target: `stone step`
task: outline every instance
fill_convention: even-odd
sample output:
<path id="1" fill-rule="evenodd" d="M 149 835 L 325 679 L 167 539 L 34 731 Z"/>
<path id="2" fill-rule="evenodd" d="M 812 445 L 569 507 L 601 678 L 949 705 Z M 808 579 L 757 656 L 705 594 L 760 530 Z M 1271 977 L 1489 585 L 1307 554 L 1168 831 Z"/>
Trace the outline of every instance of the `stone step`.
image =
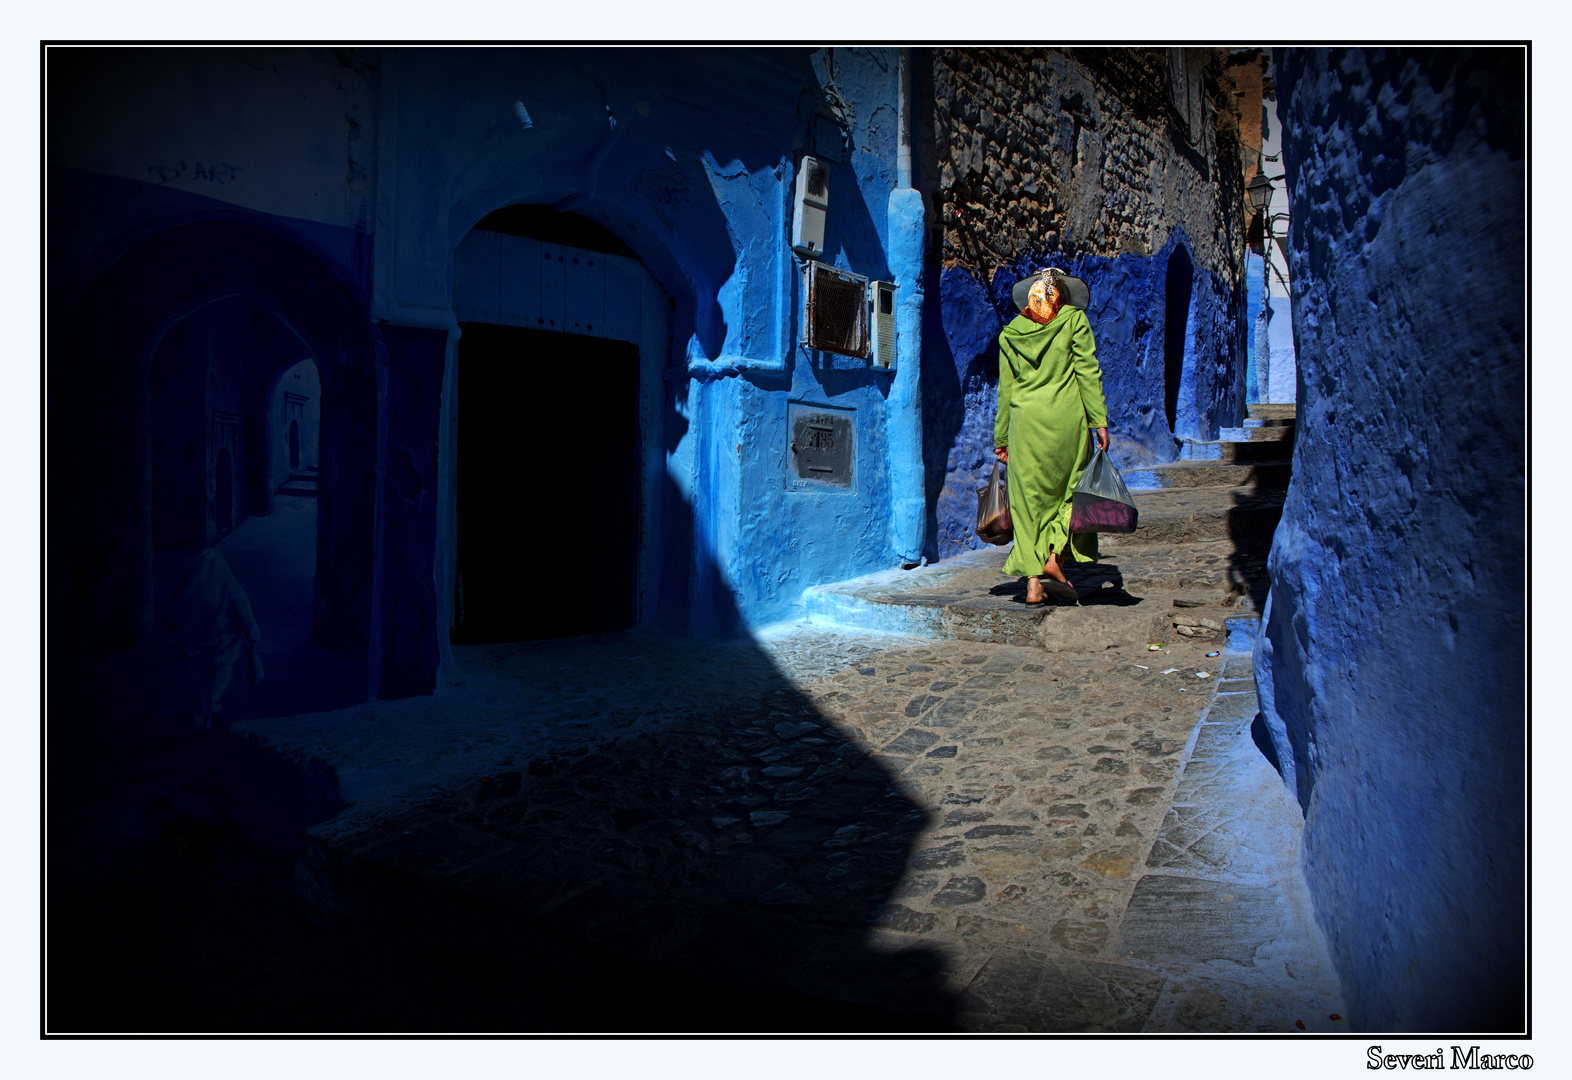
<path id="1" fill-rule="evenodd" d="M 307 497 L 318 497 L 318 486 L 315 479 L 302 479 L 293 477 L 281 484 L 277 490 L 277 494 Z"/>
<path id="2" fill-rule="evenodd" d="M 1209 649 L 1215 648 L 1227 655 L 1247 655 L 1252 652 L 1259 623 L 1259 614 L 1245 597 L 1240 599 L 1246 601 L 1237 608 L 1188 602 L 1184 605 L 1163 613 L 1163 624 L 1152 636 L 1152 644 L 1186 643 Z"/>
<path id="3" fill-rule="evenodd" d="M 1165 488 L 1181 488 L 1211 486 L 1262 488 L 1286 488 L 1291 474 L 1291 464 L 1286 461 L 1278 462 L 1182 461 L 1126 471 L 1121 476 L 1132 492 Z"/>
<path id="4" fill-rule="evenodd" d="M 1270 537 L 1281 517 L 1285 488 L 1233 487 L 1178 487 L 1132 492 L 1140 512 L 1136 537 L 1144 543 L 1184 543 L 1197 541 Z"/>
<path id="5" fill-rule="evenodd" d="M 1060 601 L 1033 607 L 1024 605 L 1025 581 L 1005 577 L 1000 570 L 1009 553 L 1009 547 L 990 547 L 962 554 L 940 563 L 910 571 L 884 571 L 843 582 L 809 588 L 804 594 L 806 616 L 817 623 L 924 636 L 1028 646 L 1036 643 L 1041 623 Z"/>
<path id="6" fill-rule="evenodd" d="M 1180 598 L 1213 598 L 1219 605 L 1260 607 L 1264 603 L 1267 584 L 1266 562 L 1271 542 L 1270 535 L 1180 543 L 1152 543 L 1144 540 L 1140 531 L 1133 535 L 1100 538 L 1100 563 L 1075 567 L 1072 578 L 1085 587 L 1102 586 L 1107 581 L 1135 595 L 1171 593 Z"/>
<path id="7" fill-rule="evenodd" d="M 1294 424 L 1290 422 L 1271 426 L 1249 427 L 1225 427 L 1220 429 L 1218 441 L 1251 442 L 1292 442 L 1294 435 Z"/>
<path id="8" fill-rule="evenodd" d="M 1296 418 L 1264 418 L 1248 417 L 1243 422 L 1242 426 L 1247 429 L 1269 427 L 1292 427 L 1296 425 Z"/>
<path id="9" fill-rule="evenodd" d="M 1292 441 L 1279 438 L 1258 440 L 1251 439 L 1237 440 L 1220 439 L 1214 441 L 1185 439 L 1181 448 L 1180 459 L 1186 461 L 1275 462 L 1290 462 L 1292 455 Z"/>
<path id="10" fill-rule="evenodd" d="M 1247 408 L 1247 416 L 1254 418 L 1269 418 L 1292 419 L 1297 415 L 1297 405 L 1292 403 L 1248 403 Z"/>
<path id="11" fill-rule="evenodd" d="M 1010 548 L 986 548 L 912 571 L 891 570 L 809 589 L 804 592 L 805 615 L 814 623 L 947 639 L 1036 647 L 1055 652 L 1099 652 L 1107 649 L 1177 641 L 1212 642 L 1221 647 L 1229 631 L 1225 619 L 1240 614 L 1252 616 L 1264 602 L 1269 535 L 1211 539 L 1185 543 L 1152 543 L 1144 540 L 1145 525 L 1134 534 L 1101 536 L 1099 563 L 1075 565 L 1066 573 L 1078 591 L 1077 603 L 1053 599 L 1043 606 L 1025 606 L 1026 582 L 1001 573 Z M 1173 624 L 1176 598 L 1186 605 L 1214 611 L 1212 632 L 1198 637 L 1178 633 Z"/>
<path id="12" fill-rule="evenodd" d="M 1224 620 L 1226 638 L 1223 652 L 1231 654 L 1251 654 L 1260 626 L 1260 616 L 1258 611 L 1240 611 L 1231 615 Z"/>

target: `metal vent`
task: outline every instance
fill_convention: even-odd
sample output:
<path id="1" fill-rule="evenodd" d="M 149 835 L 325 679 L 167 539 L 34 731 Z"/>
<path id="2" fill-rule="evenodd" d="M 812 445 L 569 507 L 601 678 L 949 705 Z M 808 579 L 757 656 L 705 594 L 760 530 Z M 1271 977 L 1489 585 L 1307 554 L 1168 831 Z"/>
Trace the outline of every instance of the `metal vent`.
<path id="1" fill-rule="evenodd" d="M 808 348 L 860 358 L 869 356 L 868 323 L 868 282 L 866 278 L 817 263 L 810 263 L 806 268 L 806 309 L 804 323 L 804 341 Z"/>

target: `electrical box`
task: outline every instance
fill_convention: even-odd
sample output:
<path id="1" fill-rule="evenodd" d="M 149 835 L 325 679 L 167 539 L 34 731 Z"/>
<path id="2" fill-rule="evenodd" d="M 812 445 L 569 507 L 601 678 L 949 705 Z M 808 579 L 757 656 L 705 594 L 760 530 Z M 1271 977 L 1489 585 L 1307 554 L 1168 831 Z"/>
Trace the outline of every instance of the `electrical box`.
<path id="1" fill-rule="evenodd" d="M 814 258 L 821 257 L 824 249 L 825 219 L 828 207 L 827 170 L 821 162 L 810 156 L 804 156 L 801 160 L 796 178 L 791 237 L 791 246 L 798 254 Z"/>
<path id="2" fill-rule="evenodd" d="M 869 289 L 870 325 L 870 351 L 874 367 L 892 371 L 896 365 L 897 354 L 896 347 L 895 292 L 898 286 L 891 282 L 883 281 L 872 281 Z"/>

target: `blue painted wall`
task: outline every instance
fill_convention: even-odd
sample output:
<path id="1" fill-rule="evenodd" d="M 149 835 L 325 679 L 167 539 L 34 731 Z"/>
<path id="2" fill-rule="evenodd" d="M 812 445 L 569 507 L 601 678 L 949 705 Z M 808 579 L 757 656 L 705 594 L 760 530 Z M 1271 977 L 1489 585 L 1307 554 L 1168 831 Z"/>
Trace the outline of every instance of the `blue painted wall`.
<path id="1" fill-rule="evenodd" d="M 1285 51 L 1275 54 L 1293 211 L 1291 251 L 1300 430 L 1289 497 L 1270 557 L 1271 593 L 1255 664 L 1264 715 L 1287 779 L 1305 810 L 1304 869 L 1343 981 L 1354 1027 L 1378 1030 L 1518 1031 L 1524 1014 L 1525 543 L 1524 53 L 1520 49 Z"/>
<path id="2" fill-rule="evenodd" d="M 888 399 L 902 375 L 870 372 L 868 362 L 811 354 L 800 347 L 801 275 L 788 244 L 793 179 L 800 156 L 813 153 L 829 166 L 825 260 L 872 279 L 892 279 L 889 205 L 896 165 L 897 55 L 894 49 L 665 50 L 532 51 L 526 66 L 510 51 L 455 54 L 388 51 L 387 116 L 397 115 L 400 192 L 388 214 L 410 254 L 378 265 L 377 308 L 412 318 L 445 302 L 446 266 L 423 255 L 448 249 L 486 212 L 512 202 L 547 202 L 602 223 L 632 248 L 673 300 L 666 457 L 677 501 L 663 516 L 672 523 L 691 517 L 692 534 L 675 523 L 646 538 L 663 567 L 656 624 L 701 633 L 726 633 L 789 616 L 805 586 L 889 567 L 923 542 L 891 534 L 892 500 Z M 851 411 L 857 432 L 857 483 L 852 491 L 787 491 L 788 399 L 828 403 Z M 720 576 L 718 594 L 695 567 L 712 564 Z M 510 105 L 523 101 L 532 126 L 521 128 Z M 411 198 L 403 195 L 404 176 L 416 177 Z"/>
<path id="3" fill-rule="evenodd" d="M 761 336 L 751 351 L 710 362 L 689 345 L 688 377 L 676 387 L 691 425 L 672 452 L 672 468 L 692 470 L 701 542 L 727 585 L 725 602 L 701 592 L 689 607 L 690 627 L 700 633 L 725 633 L 739 628 L 787 618 L 799 610 L 800 594 L 809 585 L 851 577 L 921 557 L 922 536 L 907 539 L 895 524 L 897 491 L 908 490 L 920 509 L 919 447 L 914 433 L 891 435 L 899 386 L 917 380 L 916 341 L 908 342 L 897 372 L 872 371 L 868 361 L 811 351 L 801 346 L 801 277 L 794 260 L 784 254 L 795 156 L 785 140 L 749 183 L 740 172 L 729 181 L 747 196 L 722 195 L 733 234 L 759 249 L 758 263 L 784 267 L 789 278 L 763 277 L 721 294 L 728 324 L 774 300 L 772 290 L 781 289 L 785 338 Z M 829 164 L 829 200 L 824 261 L 875 280 L 903 280 L 892 252 L 890 201 L 894 189 L 897 139 L 896 50 L 819 50 L 807 56 L 813 85 L 832 89 L 831 99 L 846 103 L 846 137 L 820 115 L 797 133 L 801 152 L 812 151 Z M 790 484 L 790 410 L 793 403 L 822 404 L 851 419 L 856 438 L 854 482 L 849 489 L 810 489 Z M 897 303 L 922 303 L 913 258 Z M 911 221 L 894 214 L 896 236 Z M 902 467 L 914 474 L 902 488 Z"/>
<path id="4" fill-rule="evenodd" d="M 234 50 L 98 50 L 54 58 L 49 174 L 51 309 L 60 320 L 130 273 L 185 222 L 235 221 L 295 254 L 256 255 L 255 273 L 213 277 L 294 322 L 328 317 L 316 297 L 332 297 L 373 361 L 357 371 L 352 404 L 330 357 L 323 364 L 323 544 L 333 642 L 367 651 L 370 690 L 394 697 L 436 688 L 450 604 L 442 584 L 451 552 L 443 416 L 457 327 L 452 307 L 453 250 L 485 214 L 512 203 L 547 203 L 608 228 L 640 258 L 670 299 L 670 354 L 656 358 L 666 398 L 662 423 L 640 435 L 665 464 L 655 528 L 639 540 L 652 556 L 660 606 L 645 621 L 670 630 L 725 634 L 792 615 L 803 587 L 918 560 L 924 545 L 917 379 L 922 296 L 922 197 L 895 191 L 899 70 L 896 49 L 259 49 Z M 828 262 L 871 278 L 900 281 L 901 366 L 894 374 L 800 348 L 801 276 L 787 241 L 796 162 L 811 152 L 829 165 Z M 108 540 L 83 556 L 95 597 L 81 605 L 93 639 L 129 640 L 136 618 L 136 559 L 109 550 L 134 547 L 139 489 L 133 462 L 120 474 L 91 463 L 136 442 L 129 419 L 79 454 L 81 469 L 114 493 L 95 514 L 116 517 Z M 789 400 L 832 405 L 855 417 L 857 482 L 847 491 L 788 491 Z M 187 279 L 144 281 L 149 325 L 130 332 L 157 337 L 164 303 L 188 303 L 203 287 L 200 248 L 184 252 Z M 281 294 L 279 270 L 299 262 L 319 268 L 313 294 Z M 584 400 L 545 405 L 583 410 L 592 432 L 594 375 L 586 372 Z M 85 343 L 55 376 L 87 357 Z M 321 327 L 311 341 L 337 347 Z"/>
<path id="5" fill-rule="evenodd" d="M 1195 266 L 1186 327 L 1169 329 L 1165 315 L 1166 285 L 1170 257 L 1188 239 L 1177 230 L 1160 251 L 1148 256 L 1129 254 L 1110 258 L 1045 249 L 995 271 L 986 287 L 963 268 L 949 267 L 938 273 L 937 335 L 925 373 L 925 415 L 931 419 L 926 450 L 935 505 L 934 556 L 941 558 L 984 545 L 975 535 L 976 491 L 985 483 L 993 462 L 993 427 L 997 404 L 998 332 L 1015 313 L 1009 290 L 1020 277 L 1053 264 L 1087 281 L 1092 299 L 1087 315 L 1094 332 L 1113 442 L 1111 455 L 1121 470 L 1175 460 L 1176 436 L 1215 440 L 1220 427 L 1235 424 L 1244 404 L 1243 292 L 1214 272 Z M 1185 359 L 1173 428 L 1166 415 L 1165 341 L 1169 333 L 1183 333 Z"/>

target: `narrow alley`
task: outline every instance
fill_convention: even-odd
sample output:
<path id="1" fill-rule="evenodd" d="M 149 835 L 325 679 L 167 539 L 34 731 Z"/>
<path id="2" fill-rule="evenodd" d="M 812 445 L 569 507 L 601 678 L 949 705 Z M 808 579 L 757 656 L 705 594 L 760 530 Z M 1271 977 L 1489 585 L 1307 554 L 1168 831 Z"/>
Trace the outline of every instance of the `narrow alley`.
<path id="1" fill-rule="evenodd" d="M 1469 1031 L 1520 1039 L 1530 1031 L 1525 408 L 1528 46 L 367 45 L 62 43 L 44 46 L 44 1035 L 181 1033 L 1223 1035 L 1352 1042 L 1366 1033 Z M 1010 453 L 1011 528 L 988 529 L 982 493 Z"/>
<path id="2" fill-rule="evenodd" d="M 296 878 L 299 934 L 338 933 L 344 942 L 396 942 L 410 965 L 447 957 L 463 1011 L 425 1009 L 427 1024 L 565 1030 L 638 1027 L 645 1017 L 567 990 L 548 1001 L 524 992 L 562 964 L 594 973 L 599 984 L 668 986 L 741 1027 L 999 1032 L 1339 1032 L 1346 1008 L 1296 860 L 1303 820 L 1272 764 L 1250 667 L 1265 547 L 1283 498 L 1285 441 L 1218 443 L 1230 460 L 1176 462 L 1142 478 L 1143 527 L 1131 538 L 1104 538 L 1105 561 L 1076 568 L 1080 604 L 1025 609 L 994 548 L 913 572 L 826 586 L 805 619 L 744 640 L 711 642 L 623 634 L 454 648 L 463 681 L 436 695 L 277 719 L 238 719 L 218 739 L 207 781 L 230 786 L 231 849 L 252 838 L 265 850 L 306 785 L 343 811 L 310 828 Z M 276 1018 L 251 987 L 231 1005 L 207 1004 L 230 1027 Z M 266 762 L 298 774 L 294 785 L 235 782 Z M 371 1029 L 398 1023 L 398 1004 L 350 1012 Z M 174 838 L 210 860 L 227 839 L 217 832 Z M 342 1008 L 325 1008 L 318 1023 L 347 1020 Z M 289 977 L 314 981 L 314 957 Z"/>

